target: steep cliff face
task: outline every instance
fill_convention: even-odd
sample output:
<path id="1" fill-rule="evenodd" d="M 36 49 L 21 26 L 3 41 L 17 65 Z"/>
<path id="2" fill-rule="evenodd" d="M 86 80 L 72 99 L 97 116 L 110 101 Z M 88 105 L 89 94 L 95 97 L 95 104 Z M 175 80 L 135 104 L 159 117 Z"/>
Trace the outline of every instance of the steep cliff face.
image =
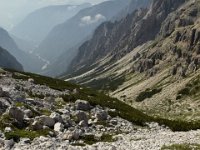
<path id="1" fill-rule="evenodd" d="M 22 65 L 18 62 L 14 56 L 13 56 L 8 52 L 2 48 L 0 46 L 0 67 L 4 68 L 15 69 L 13 70 L 23 71 L 23 69 Z"/>
<path id="2" fill-rule="evenodd" d="M 176 116 L 179 119 L 184 116 L 184 119 L 191 119 L 190 113 L 194 112 L 193 117 L 197 119 L 199 111 L 198 108 L 200 93 L 199 91 L 200 87 L 199 80 L 200 82 L 200 35 L 199 31 L 200 7 L 200 0 L 194 1 L 193 0 L 187 1 L 166 1 L 156 0 L 146 12 L 143 18 L 135 23 L 135 27 L 127 31 L 130 35 L 124 34 L 122 41 L 118 40 L 108 48 L 104 46 L 110 42 L 110 34 L 106 39 L 103 44 L 97 42 L 92 43 L 97 35 L 93 37 L 93 39 L 85 43 L 85 48 L 81 50 L 82 55 L 78 55 L 76 61 L 73 62 L 71 70 L 75 70 L 75 72 L 70 72 L 70 75 L 67 76 L 68 80 L 80 83 L 106 92 L 113 96 L 121 99 L 148 113 L 157 114 L 167 117 L 172 117 Z M 103 27 L 100 33 L 110 33 L 110 32 L 107 27 L 108 32 L 103 32 Z M 140 11 L 134 13 L 137 17 Z M 158 19 L 160 16 L 166 16 L 162 19 Z M 121 33 L 116 28 L 115 32 Z M 112 25 L 110 29 L 114 31 Z M 91 54 L 93 59 L 89 59 Z M 144 24 L 139 24 L 143 22 L 147 22 Z M 116 35 L 114 39 L 118 39 Z M 108 53 L 104 52 L 106 49 Z M 149 21 L 145 20 L 149 18 Z"/>
<path id="3" fill-rule="evenodd" d="M 158 0 L 154 0 L 151 5 L 149 9 L 144 9 L 138 10 L 129 15 L 124 19 L 118 22 L 113 23 L 107 22 L 103 24 L 96 30 L 92 39 L 84 43 L 79 49 L 79 53 L 72 63 L 70 70 L 78 70 L 84 66 L 88 67 L 88 65 L 92 64 L 98 61 L 107 55 L 110 55 L 114 61 L 118 60 L 131 51 L 136 47 L 150 40 L 154 40 L 156 36 L 159 32 L 161 28 L 163 22 L 170 13 L 178 8 L 182 4 L 186 1 L 184 0 L 177 1 L 173 0 L 164 0 L 162 1 Z"/>
<path id="4" fill-rule="evenodd" d="M 135 66 L 135 70 L 140 72 L 149 71 L 151 77 L 155 72 L 155 70 L 162 69 L 163 65 L 169 65 L 173 66 L 171 69 L 171 75 L 178 75 L 184 77 L 189 74 L 198 69 L 200 64 L 200 60 L 199 56 L 200 52 L 200 39 L 199 20 L 200 14 L 199 10 L 200 6 L 199 1 L 190 1 L 182 7 L 173 13 L 169 15 L 162 25 L 160 32 L 155 41 L 155 43 L 152 48 L 151 48 L 141 57 L 140 61 L 137 62 Z M 149 65 L 141 65 L 144 63 Z"/>

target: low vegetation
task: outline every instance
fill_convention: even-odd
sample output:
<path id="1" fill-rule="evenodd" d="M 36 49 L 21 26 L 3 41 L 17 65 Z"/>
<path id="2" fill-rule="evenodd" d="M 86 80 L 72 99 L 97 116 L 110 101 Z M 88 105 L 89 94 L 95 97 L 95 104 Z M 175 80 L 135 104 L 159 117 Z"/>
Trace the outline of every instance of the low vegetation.
<path id="1" fill-rule="evenodd" d="M 148 89 L 143 92 L 142 92 L 136 97 L 136 101 L 138 102 L 142 102 L 143 101 L 147 98 L 151 98 L 152 97 L 156 94 L 161 92 L 162 90 L 162 88 L 158 88 L 160 89 Z"/>
<path id="2" fill-rule="evenodd" d="M 83 137 L 82 136 L 82 140 L 83 140 L 85 144 L 91 145 L 96 143 L 100 141 L 103 142 L 114 142 L 114 138 L 113 140 L 112 135 L 108 134 L 103 134 L 105 135 L 102 135 L 101 139 L 96 139 L 94 135 L 87 135 Z"/>
<path id="3" fill-rule="evenodd" d="M 200 145 L 194 144 L 173 144 L 175 145 L 168 146 L 164 146 L 160 149 L 163 150 L 199 150 L 200 149 Z"/>
<path id="4" fill-rule="evenodd" d="M 176 100 L 177 98 L 177 100 L 182 98 L 186 96 L 192 96 L 194 99 L 199 97 L 200 95 L 200 76 L 195 77 L 197 78 L 191 80 L 190 82 L 186 84 L 185 88 L 181 89 L 178 93 L 177 96 Z"/>
<path id="5" fill-rule="evenodd" d="M 74 102 L 75 100 L 80 99 L 87 100 L 92 105 L 101 105 L 102 107 L 106 107 L 116 110 L 114 111 L 109 113 L 113 116 L 118 116 L 132 122 L 137 125 L 145 126 L 147 122 L 157 122 L 161 125 L 163 125 L 167 126 L 174 131 L 187 131 L 191 130 L 200 129 L 200 122 L 197 121 L 189 122 L 181 120 L 170 120 L 157 117 L 157 118 L 149 116 L 134 108 L 115 98 L 112 98 L 100 92 L 97 92 L 91 89 L 87 88 L 80 88 L 79 86 L 60 80 L 33 74 L 29 73 L 22 73 L 26 75 L 26 79 L 24 76 L 15 76 L 15 78 L 27 80 L 29 78 L 33 78 L 36 84 L 46 85 L 54 89 L 61 90 L 72 89 L 70 90 L 76 89 L 79 91 L 69 96 L 64 96 L 62 97 L 66 103 L 71 101 Z M 143 98 L 146 97 L 150 97 L 161 91 L 161 89 L 158 89 L 154 90 L 147 91 L 145 92 L 149 94 L 144 94 Z"/>
<path id="6" fill-rule="evenodd" d="M 46 136 L 48 135 L 50 130 L 44 130 L 36 131 L 20 130 L 16 129 L 18 130 L 13 130 L 15 131 L 5 133 L 5 136 L 7 140 L 12 139 L 17 142 L 18 140 L 19 142 L 20 138 L 30 138 L 28 139 L 32 140 L 37 137 L 42 136 Z"/>
<path id="7" fill-rule="evenodd" d="M 125 77 L 118 77 L 116 78 L 104 78 L 96 80 L 94 80 L 91 82 L 87 84 L 86 85 L 94 89 L 98 90 L 111 91 L 115 91 L 120 85 L 124 83 L 125 79 Z"/>

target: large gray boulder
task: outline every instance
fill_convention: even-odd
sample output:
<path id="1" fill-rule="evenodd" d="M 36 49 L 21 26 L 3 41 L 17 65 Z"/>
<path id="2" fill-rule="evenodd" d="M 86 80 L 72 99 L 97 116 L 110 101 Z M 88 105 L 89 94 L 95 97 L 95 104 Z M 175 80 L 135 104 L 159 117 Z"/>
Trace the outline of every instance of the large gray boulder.
<path id="1" fill-rule="evenodd" d="M 75 107 L 77 110 L 81 110 L 86 111 L 90 110 L 91 107 L 88 101 L 81 100 L 77 100 L 75 103 Z"/>
<path id="2" fill-rule="evenodd" d="M 3 91 L 3 90 L 0 86 L 0 97 L 9 97 L 10 95 L 7 91 Z"/>
<path id="3" fill-rule="evenodd" d="M 88 118 L 87 114 L 83 111 L 77 111 L 75 114 L 75 116 L 78 122 L 83 121 L 88 122 Z"/>
<path id="4" fill-rule="evenodd" d="M 53 127 L 54 127 L 55 123 L 55 120 L 52 118 L 48 116 L 43 115 L 43 117 L 42 115 L 39 119 L 44 126 Z"/>
<path id="5" fill-rule="evenodd" d="M 108 117 L 108 113 L 104 110 L 99 110 L 95 113 L 95 117 L 98 121 L 102 121 L 107 120 Z"/>
<path id="6" fill-rule="evenodd" d="M 0 99 L 0 114 L 3 114 L 11 104 L 10 105 L 9 101 L 5 100 L 7 99 L 1 98 Z"/>
<path id="7" fill-rule="evenodd" d="M 20 109 L 16 107 L 10 107 L 8 113 L 9 111 L 9 115 L 13 118 L 17 120 L 18 122 L 22 123 L 24 118 L 24 112 Z"/>

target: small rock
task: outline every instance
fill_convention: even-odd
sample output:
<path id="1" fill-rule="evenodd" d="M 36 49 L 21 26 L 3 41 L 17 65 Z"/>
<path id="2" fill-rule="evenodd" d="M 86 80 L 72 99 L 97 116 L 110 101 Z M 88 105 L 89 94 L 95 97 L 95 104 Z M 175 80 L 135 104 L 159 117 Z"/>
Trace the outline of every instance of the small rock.
<path id="1" fill-rule="evenodd" d="M 116 119 L 112 119 L 111 121 L 110 119 L 110 123 L 113 125 L 117 125 L 118 123 Z"/>
<path id="2" fill-rule="evenodd" d="M 33 83 L 34 83 L 34 79 L 30 78 L 29 77 L 28 82 Z"/>
<path id="3" fill-rule="evenodd" d="M 95 114 L 96 119 L 99 121 L 107 120 L 108 115 L 106 111 L 102 110 L 98 110 Z"/>
<path id="4" fill-rule="evenodd" d="M 30 144 L 31 142 L 32 141 L 28 138 L 23 138 L 19 140 L 21 141 L 20 142 L 24 143 L 25 144 Z"/>
<path id="5" fill-rule="evenodd" d="M 63 135 L 63 139 L 62 137 L 63 140 L 67 140 L 71 141 L 73 139 L 73 135 L 72 132 L 68 131 Z"/>
<path id="6" fill-rule="evenodd" d="M 55 123 L 54 119 L 51 118 L 47 116 L 42 116 L 38 119 L 42 122 L 42 124 L 49 127 L 53 127 L 55 124 Z"/>
<path id="7" fill-rule="evenodd" d="M 94 138 L 99 141 L 100 141 L 103 135 L 102 133 L 98 133 L 96 134 L 95 134 Z"/>
<path id="8" fill-rule="evenodd" d="M 12 128 L 10 127 L 6 127 L 4 130 L 4 132 L 11 132 L 12 130 Z"/>
<path id="9" fill-rule="evenodd" d="M 88 127 L 88 123 L 85 121 L 83 120 L 79 122 L 79 126 L 84 127 Z"/>
<path id="10" fill-rule="evenodd" d="M 94 124 L 93 120 L 91 119 L 88 120 L 88 125 L 90 125 Z"/>
<path id="11" fill-rule="evenodd" d="M 0 86 L 0 97 L 9 97 L 10 96 L 9 92 L 5 91 L 3 91 L 3 90 Z"/>
<path id="12" fill-rule="evenodd" d="M 54 131 L 61 132 L 64 130 L 64 125 L 62 123 L 58 122 L 54 125 Z"/>
<path id="13" fill-rule="evenodd" d="M 85 112 L 81 111 L 77 111 L 75 114 L 75 118 L 76 116 L 78 120 L 77 121 L 79 122 L 83 120 L 87 122 L 88 120 L 88 118 Z"/>
<path id="14" fill-rule="evenodd" d="M 73 133 L 73 138 L 74 140 L 78 140 L 80 136 L 80 134 L 79 130 L 74 130 Z"/>
<path id="15" fill-rule="evenodd" d="M 4 145 L 6 149 L 10 149 L 14 146 L 14 142 L 15 143 L 13 139 L 9 140 L 5 140 L 4 142 Z"/>
<path id="16" fill-rule="evenodd" d="M 43 129 L 43 125 L 42 125 L 41 121 L 35 120 L 32 124 L 33 131 L 34 130 L 39 130 Z"/>
<path id="17" fill-rule="evenodd" d="M 64 135 L 62 139 L 65 140 L 70 140 L 68 141 L 74 140 L 78 140 L 80 136 L 80 134 L 79 130 L 75 129 L 74 131 L 67 131 Z"/>
<path id="18" fill-rule="evenodd" d="M 50 116 L 50 118 L 54 119 L 55 122 L 59 122 L 62 123 L 63 121 L 63 120 L 60 114 L 59 114 L 55 112 L 53 112 Z"/>
<path id="19" fill-rule="evenodd" d="M 28 109 L 24 111 L 25 115 L 29 118 L 32 118 L 33 116 L 33 112 L 29 109 Z"/>

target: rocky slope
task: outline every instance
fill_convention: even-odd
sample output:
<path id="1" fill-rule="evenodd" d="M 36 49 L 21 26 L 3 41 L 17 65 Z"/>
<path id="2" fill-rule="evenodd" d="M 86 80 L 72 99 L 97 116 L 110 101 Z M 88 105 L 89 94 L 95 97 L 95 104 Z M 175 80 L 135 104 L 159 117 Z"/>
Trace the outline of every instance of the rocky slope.
<path id="1" fill-rule="evenodd" d="M 199 71 L 199 15 L 200 1 L 174 1 L 176 0 L 166 1 L 154 0 L 150 9 L 145 11 L 140 10 L 132 14 L 132 18 L 141 16 L 141 19 L 128 23 L 121 21 L 122 25 L 116 24 L 116 27 L 111 23 L 107 23 L 98 28 L 93 38 L 82 46 L 76 58 L 72 64 L 72 67 L 67 78 L 74 81 L 106 92 L 112 96 L 120 98 L 120 99 L 149 114 L 174 118 L 192 120 L 199 120 Z M 116 28 L 126 26 L 129 30 L 121 33 L 122 28 L 119 30 Z M 107 30 L 103 30 L 104 26 Z M 146 22 L 145 25 L 141 23 Z"/>
<path id="2" fill-rule="evenodd" d="M 0 67 L 3 68 L 8 68 L 20 71 L 23 71 L 23 69 L 22 65 L 18 62 L 14 56 L 13 56 L 8 52 L 2 48 L 0 46 Z"/>
<path id="3" fill-rule="evenodd" d="M 100 93 L 87 89 L 59 80 L 32 74 L 5 70 L 1 70 L 0 75 L 0 132 L 0 149 L 26 150 L 29 149 L 33 150 L 38 149 L 50 149 L 54 150 L 61 149 L 106 149 L 118 150 L 133 149 L 142 150 L 144 149 L 155 150 L 176 144 L 187 144 L 191 147 L 199 147 L 200 136 L 200 131 L 195 129 L 200 128 L 199 122 L 185 122 L 175 121 L 158 118 L 154 118 L 146 115 L 124 103 L 116 99 L 111 98 Z M 152 121 L 159 123 L 151 123 Z M 193 129 L 195 131 L 188 131 Z"/>

